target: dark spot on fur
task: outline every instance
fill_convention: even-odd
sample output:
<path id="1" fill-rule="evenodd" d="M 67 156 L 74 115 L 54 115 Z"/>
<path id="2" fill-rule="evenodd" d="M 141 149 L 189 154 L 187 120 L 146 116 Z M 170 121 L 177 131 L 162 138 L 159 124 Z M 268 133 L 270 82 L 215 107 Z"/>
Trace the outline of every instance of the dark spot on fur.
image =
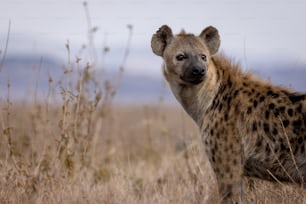
<path id="1" fill-rule="evenodd" d="M 299 135 L 300 129 L 293 128 L 293 132 L 295 135 Z"/>
<path id="2" fill-rule="evenodd" d="M 263 102 L 265 100 L 265 96 L 261 96 L 259 99 L 260 102 Z"/>
<path id="3" fill-rule="evenodd" d="M 232 196 L 232 185 L 228 184 L 227 185 L 226 192 L 228 193 L 224 196 L 227 198 L 231 198 Z"/>
<path id="4" fill-rule="evenodd" d="M 215 107 L 216 101 L 217 100 L 213 100 L 212 104 L 212 108 Z"/>
<path id="5" fill-rule="evenodd" d="M 246 87 L 248 86 L 248 84 L 244 82 L 243 81 L 243 86 Z"/>
<path id="6" fill-rule="evenodd" d="M 285 143 L 281 143 L 280 147 L 282 151 L 282 152 L 286 151 L 287 147 L 283 144 Z"/>
<path id="7" fill-rule="evenodd" d="M 285 128 L 288 127 L 289 123 L 289 121 L 287 120 L 283 120 L 282 122 Z"/>
<path id="8" fill-rule="evenodd" d="M 274 103 L 270 103 L 269 105 L 269 109 L 273 110 L 275 106 Z"/>
<path id="9" fill-rule="evenodd" d="M 272 133 L 274 136 L 278 134 L 278 131 L 276 127 L 274 127 L 272 131 Z"/>
<path id="10" fill-rule="evenodd" d="M 302 124 L 302 121 L 300 120 L 296 120 L 292 122 L 292 124 L 293 128 L 298 129 L 300 129 Z"/>
<path id="11" fill-rule="evenodd" d="M 296 155 L 297 151 L 298 153 L 299 147 L 300 146 L 295 146 L 295 148 L 293 150 L 293 154 Z"/>
<path id="12" fill-rule="evenodd" d="M 300 105 L 296 108 L 296 110 L 299 114 L 302 110 L 302 104 L 298 104 Z"/>
<path id="13" fill-rule="evenodd" d="M 213 149 L 211 149 L 211 153 L 213 157 L 215 154 L 215 150 Z"/>
<path id="14" fill-rule="evenodd" d="M 269 114 L 271 113 L 267 110 L 266 112 L 265 110 L 265 118 L 268 119 L 269 119 Z"/>
<path id="15" fill-rule="evenodd" d="M 233 144 L 232 142 L 229 146 L 230 150 L 233 150 Z"/>
<path id="16" fill-rule="evenodd" d="M 293 103 L 295 103 L 305 99 L 306 97 L 306 95 L 296 94 L 288 94 L 289 100 Z"/>
<path id="17" fill-rule="evenodd" d="M 245 88 L 242 92 L 242 93 L 247 94 L 248 92 Z"/>
<path id="18" fill-rule="evenodd" d="M 226 93 L 223 97 L 223 100 L 226 101 L 228 96 L 227 95 Z"/>
<path id="19" fill-rule="evenodd" d="M 258 103 L 255 99 L 253 102 L 253 107 L 256 108 Z"/>
<path id="20" fill-rule="evenodd" d="M 277 117 L 278 117 L 280 113 L 279 114 L 279 109 L 276 109 L 274 112 L 274 116 Z"/>
<path id="21" fill-rule="evenodd" d="M 291 118 L 293 116 L 293 112 L 292 108 L 289 108 L 287 111 L 288 114 Z"/>
<path id="22" fill-rule="evenodd" d="M 267 96 L 271 96 L 271 97 L 275 98 L 279 97 L 279 94 L 277 93 L 275 93 L 271 90 L 270 90 L 267 92 Z"/>
<path id="23" fill-rule="evenodd" d="M 239 114 L 240 113 L 240 109 L 238 104 L 236 104 L 235 107 L 235 114 Z"/>
<path id="24" fill-rule="evenodd" d="M 230 78 L 228 78 L 228 87 L 231 88 L 232 86 L 232 80 L 231 82 Z"/>
<path id="25" fill-rule="evenodd" d="M 233 97 L 229 96 L 227 102 L 228 107 L 230 107 L 231 102 L 232 98 Z"/>
<path id="26" fill-rule="evenodd" d="M 298 139 L 298 143 L 301 144 L 303 143 L 303 137 L 301 135 Z"/>
<path id="27" fill-rule="evenodd" d="M 223 107 L 223 104 L 221 103 L 219 106 L 219 111 L 220 113 Z"/>
<path id="28" fill-rule="evenodd" d="M 236 97 L 238 95 L 239 91 L 240 90 L 235 90 L 233 94 L 233 97 Z"/>
<path id="29" fill-rule="evenodd" d="M 210 131 L 211 136 L 212 135 L 214 135 L 214 130 L 212 128 Z"/>
<path id="30" fill-rule="evenodd" d="M 276 147 L 274 150 L 275 154 L 276 153 L 279 151 L 279 147 Z"/>
<path id="31" fill-rule="evenodd" d="M 214 146 L 215 151 L 218 151 L 218 144 L 216 142 Z"/>
<path id="32" fill-rule="evenodd" d="M 228 120 L 228 116 L 227 112 L 224 116 L 224 120 L 227 121 Z"/>
<path id="33" fill-rule="evenodd" d="M 218 131 L 216 134 L 216 138 L 219 139 L 220 137 L 220 133 Z"/>
<path id="34" fill-rule="evenodd" d="M 269 128 L 270 130 L 269 125 L 270 124 L 265 123 L 263 125 L 265 133 L 268 134 L 269 134 L 269 130 L 270 132 Z"/>
<path id="35" fill-rule="evenodd" d="M 279 94 L 278 93 L 274 93 L 272 97 L 274 98 L 278 98 L 279 96 Z"/>
<path id="36" fill-rule="evenodd" d="M 269 155 L 271 151 L 269 145 L 270 144 L 266 144 L 265 151 L 267 155 Z"/>
<path id="37" fill-rule="evenodd" d="M 282 115 L 285 111 L 285 107 L 283 106 L 282 106 L 280 108 L 279 106 L 279 111 Z"/>
<path id="38" fill-rule="evenodd" d="M 248 107 L 247 111 L 247 115 L 248 114 L 252 113 L 252 107 Z"/>
<path id="39" fill-rule="evenodd" d="M 257 131 L 257 124 L 255 120 L 252 125 L 252 130 L 253 132 Z"/>

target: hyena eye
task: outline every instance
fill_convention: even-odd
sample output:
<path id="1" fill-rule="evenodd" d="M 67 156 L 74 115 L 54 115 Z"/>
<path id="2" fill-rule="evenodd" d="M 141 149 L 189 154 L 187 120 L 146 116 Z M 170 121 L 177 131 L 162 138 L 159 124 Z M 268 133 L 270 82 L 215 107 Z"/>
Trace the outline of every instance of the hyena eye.
<path id="1" fill-rule="evenodd" d="M 184 60 L 185 56 L 182 54 L 178 54 L 176 57 L 177 60 L 180 61 Z"/>
<path id="2" fill-rule="evenodd" d="M 201 57 L 202 60 L 206 61 L 207 59 L 207 58 L 205 54 L 202 54 Z"/>

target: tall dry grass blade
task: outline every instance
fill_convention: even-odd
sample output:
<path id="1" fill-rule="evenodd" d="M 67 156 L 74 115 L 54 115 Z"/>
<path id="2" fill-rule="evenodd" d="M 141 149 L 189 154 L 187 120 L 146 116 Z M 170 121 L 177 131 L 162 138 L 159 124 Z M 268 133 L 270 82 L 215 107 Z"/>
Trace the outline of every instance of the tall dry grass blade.
<path id="1" fill-rule="evenodd" d="M 92 25 L 89 8 L 88 9 L 88 4 L 85 0 L 83 3 L 83 7 L 84 7 L 87 24 L 88 28 L 87 33 L 88 42 L 87 43 L 87 47 L 89 50 L 90 56 L 92 56 L 92 63 L 95 67 L 97 64 L 97 60 L 98 60 L 95 46 L 94 39 L 94 34 L 97 32 L 98 28 L 99 27 L 93 27 Z"/>
<path id="2" fill-rule="evenodd" d="M 285 128 L 282 122 L 281 123 L 284 134 L 286 138 L 286 141 L 290 151 L 290 155 L 296 169 L 299 176 L 301 180 L 301 184 L 303 188 L 304 183 L 304 179 L 297 165 L 295 157 L 293 153 L 293 151 L 289 140 L 288 135 L 285 130 Z"/>
<path id="3" fill-rule="evenodd" d="M 131 25 L 127 25 L 128 31 L 128 36 L 127 43 L 125 47 L 125 49 L 122 61 L 120 65 L 119 66 L 119 74 L 117 79 L 114 85 L 116 91 L 119 88 L 122 80 L 124 71 L 125 71 L 125 67 L 130 51 L 131 44 L 132 40 L 133 32 L 133 26 Z"/>
<path id="4" fill-rule="evenodd" d="M 268 142 L 268 145 L 270 149 L 273 154 L 274 157 L 282 169 L 288 177 L 289 178 L 291 182 L 296 184 L 296 182 L 288 172 L 284 166 L 282 164 L 276 155 L 276 154 L 270 144 Z M 271 173 L 272 172 L 268 173 L 271 174 Z M 275 176 L 272 177 L 275 178 Z M 267 171 L 269 171 L 268 169 Z"/>
<path id="5" fill-rule="evenodd" d="M 278 183 L 282 186 L 284 187 L 284 184 L 275 177 L 271 171 L 267 170 L 267 171 L 272 178 Z"/>
<path id="6" fill-rule="evenodd" d="M 10 37 L 11 25 L 11 20 L 9 20 L 8 30 L 7 33 L 5 47 L 3 53 L 3 55 L 0 62 L 0 73 L 1 73 L 6 57 L 7 52 L 8 50 L 8 46 Z"/>

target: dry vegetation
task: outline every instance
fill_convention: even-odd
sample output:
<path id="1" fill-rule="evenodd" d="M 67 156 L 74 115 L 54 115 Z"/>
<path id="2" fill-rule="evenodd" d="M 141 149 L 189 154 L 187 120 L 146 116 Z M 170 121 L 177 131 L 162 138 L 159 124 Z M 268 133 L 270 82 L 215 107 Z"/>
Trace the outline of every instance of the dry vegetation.
<path id="1" fill-rule="evenodd" d="M 82 64 L 79 57 L 74 63 L 70 58 L 70 48 L 67 42 L 68 60 L 62 79 L 55 79 L 49 78 L 49 90 L 44 97 L 39 99 L 35 92 L 29 104 L 10 100 L 10 81 L 7 87 L 7 96 L 0 99 L 0 203 L 144 203 L 206 203 L 216 202 L 220 199 L 216 195 L 216 183 L 198 142 L 198 132 L 196 126 L 179 106 L 167 106 L 162 103 L 155 105 L 129 106 L 114 104 L 112 100 L 116 93 L 122 74 L 124 63 L 128 54 L 127 50 L 119 69 L 118 78 L 109 81 L 95 78 L 95 64 Z M 246 198 L 250 203 L 306 203 L 305 191 L 297 187 L 254 180 L 247 181 Z M 96 30 L 89 26 L 89 48 L 94 50 L 92 36 Z M 77 73 L 78 79 L 73 81 L 72 73 Z M 53 94 L 59 92 L 60 99 Z M 83 3 L 87 13 L 87 4 Z M 129 26 L 130 32 L 133 27 Z"/>

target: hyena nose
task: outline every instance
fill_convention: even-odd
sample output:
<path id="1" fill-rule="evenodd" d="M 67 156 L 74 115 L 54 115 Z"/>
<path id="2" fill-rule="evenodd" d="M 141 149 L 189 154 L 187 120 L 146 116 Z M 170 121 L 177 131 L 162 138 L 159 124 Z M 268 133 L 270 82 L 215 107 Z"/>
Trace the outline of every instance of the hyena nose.
<path id="1" fill-rule="evenodd" d="M 205 74 L 205 69 L 202 67 L 193 67 L 192 70 L 192 74 L 195 76 L 204 76 Z"/>

